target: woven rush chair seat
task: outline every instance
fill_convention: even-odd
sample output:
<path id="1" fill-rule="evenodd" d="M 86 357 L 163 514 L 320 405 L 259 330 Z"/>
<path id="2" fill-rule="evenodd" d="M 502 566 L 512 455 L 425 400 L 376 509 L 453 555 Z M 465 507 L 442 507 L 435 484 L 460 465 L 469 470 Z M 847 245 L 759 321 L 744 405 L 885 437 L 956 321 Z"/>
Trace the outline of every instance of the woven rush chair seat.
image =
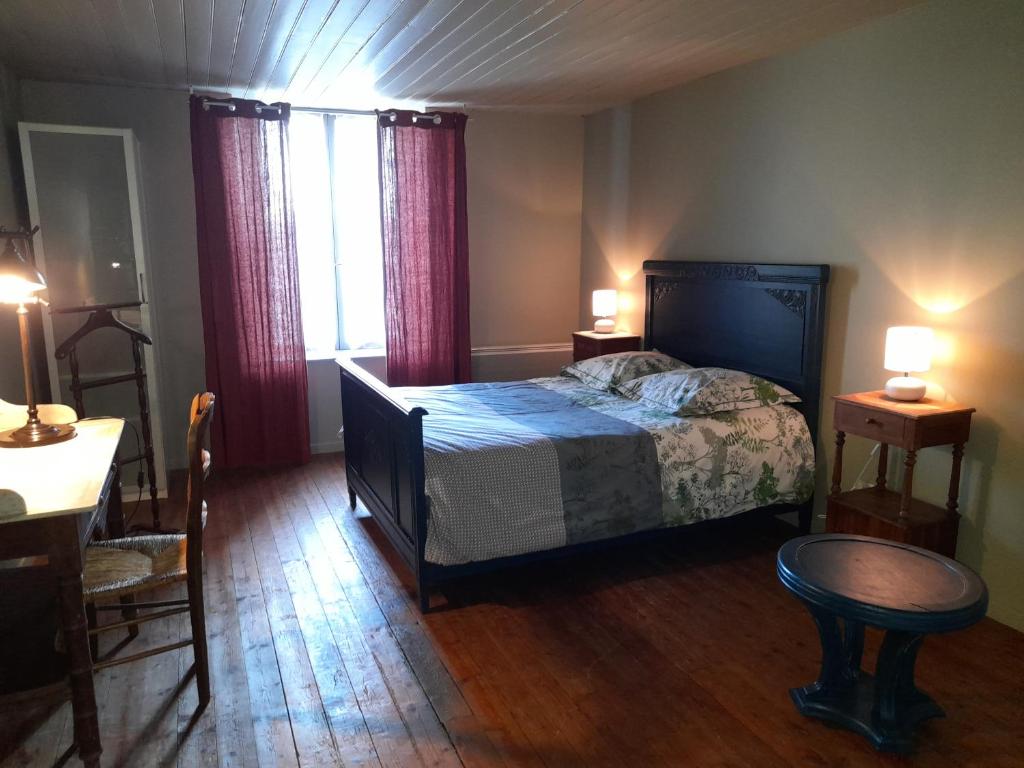
<path id="1" fill-rule="evenodd" d="M 135 536 L 98 543 L 87 547 L 83 591 L 86 600 L 117 597 L 142 591 L 146 586 L 153 587 L 185 580 L 187 576 L 186 561 L 186 538 L 184 534 Z"/>
<path id="2" fill-rule="evenodd" d="M 92 543 L 86 550 L 83 593 L 87 602 L 139 592 L 165 584 L 187 580 L 186 549 L 186 534 L 163 534 L 134 536 Z M 208 510 L 204 499 L 202 506 L 202 525 L 205 529 Z M 205 464 L 209 466 L 209 453 L 204 451 Z"/>

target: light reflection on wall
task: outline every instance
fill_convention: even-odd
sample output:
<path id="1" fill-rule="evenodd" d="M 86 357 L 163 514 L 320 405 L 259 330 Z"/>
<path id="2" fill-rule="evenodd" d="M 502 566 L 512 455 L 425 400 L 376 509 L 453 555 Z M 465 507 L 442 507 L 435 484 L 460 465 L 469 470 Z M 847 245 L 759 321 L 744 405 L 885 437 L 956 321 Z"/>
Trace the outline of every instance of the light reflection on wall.
<path id="1" fill-rule="evenodd" d="M 914 232 L 894 233 L 890 229 L 883 235 L 862 242 L 866 254 L 894 285 L 921 308 L 934 315 L 950 315 L 979 300 L 1024 272 L 1024 259 L 1017 246 L 1004 243 L 978 243 L 977 233 L 968 247 L 965 235 L 950 231 L 939 233 Z"/>

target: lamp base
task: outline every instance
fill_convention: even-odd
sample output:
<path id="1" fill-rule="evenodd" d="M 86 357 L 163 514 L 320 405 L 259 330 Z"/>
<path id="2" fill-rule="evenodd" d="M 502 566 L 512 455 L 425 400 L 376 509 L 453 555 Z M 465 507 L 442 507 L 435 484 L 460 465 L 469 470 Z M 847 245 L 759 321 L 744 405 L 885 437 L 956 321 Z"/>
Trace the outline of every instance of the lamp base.
<path id="1" fill-rule="evenodd" d="M 914 377 L 904 376 L 891 378 L 887 381 L 884 390 L 887 396 L 895 400 L 906 401 L 917 401 L 921 399 L 925 396 L 927 385 L 923 380 Z"/>
<path id="2" fill-rule="evenodd" d="M 65 441 L 75 437 L 75 427 L 69 424 L 51 425 L 37 421 L 29 423 L 22 427 L 0 433 L 0 447 L 21 448 L 49 445 Z"/>
<path id="3" fill-rule="evenodd" d="M 612 333 L 615 329 L 615 324 L 614 320 L 607 318 L 597 319 L 594 325 L 594 331 L 598 333 Z"/>

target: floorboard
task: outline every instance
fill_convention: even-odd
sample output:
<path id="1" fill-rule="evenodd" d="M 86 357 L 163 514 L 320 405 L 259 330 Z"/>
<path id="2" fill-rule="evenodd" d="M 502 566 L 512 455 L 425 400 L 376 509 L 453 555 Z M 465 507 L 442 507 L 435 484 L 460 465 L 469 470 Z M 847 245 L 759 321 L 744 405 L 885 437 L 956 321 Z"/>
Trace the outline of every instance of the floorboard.
<path id="1" fill-rule="evenodd" d="M 323 456 L 298 469 L 220 473 L 211 484 L 209 523 L 205 533 L 206 592 L 213 700 L 198 717 L 190 648 L 97 673 L 104 766 L 252 767 L 287 766 L 530 766 L 536 768 L 646 766 L 1018 766 L 1024 750 L 1024 635 L 987 619 L 967 631 L 927 639 L 919 656 L 918 683 L 945 707 L 948 716 L 920 728 L 917 753 L 910 760 L 877 754 L 862 738 L 797 715 L 787 689 L 814 680 L 819 657 L 816 633 L 802 606 L 780 586 L 774 572 L 774 553 L 792 530 L 777 522 L 739 525 L 486 575 L 448 585 L 435 599 L 436 610 L 424 617 L 416 609 L 410 575 L 364 510 L 350 511 L 341 458 Z M 0 766 L 52 766 L 71 746 L 70 708 L 63 685 L 0 699 Z M 189 635 L 186 615 L 147 623 L 122 652 L 135 652 Z M 180 488 L 161 512 L 169 525 L 181 525 Z M 881 634 L 868 631 L 865 664 L 873 663 Z M 124 633 L 102 637 L 101 654 L 115 651 Z M 166 599 L 184 591 L 175 586 L 157 594 Z"/>

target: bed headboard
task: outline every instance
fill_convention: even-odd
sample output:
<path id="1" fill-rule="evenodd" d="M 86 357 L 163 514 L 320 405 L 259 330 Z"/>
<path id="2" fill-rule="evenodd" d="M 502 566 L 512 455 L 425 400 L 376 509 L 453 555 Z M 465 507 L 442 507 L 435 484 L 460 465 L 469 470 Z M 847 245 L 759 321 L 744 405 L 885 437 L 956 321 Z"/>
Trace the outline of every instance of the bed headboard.
<path id="1" fill-rule="evenodd" d="M 656 349 L 698 367 L 715 366 L 742 370 L 776 382 L 798 395 L 804 401 L 799 406 L 816 441 L 821 393 L 821 367 L 829 265 L 787 265 L 683 261 L 645 261 L 643 266 L 646 277 L 645 350 Z"/>

